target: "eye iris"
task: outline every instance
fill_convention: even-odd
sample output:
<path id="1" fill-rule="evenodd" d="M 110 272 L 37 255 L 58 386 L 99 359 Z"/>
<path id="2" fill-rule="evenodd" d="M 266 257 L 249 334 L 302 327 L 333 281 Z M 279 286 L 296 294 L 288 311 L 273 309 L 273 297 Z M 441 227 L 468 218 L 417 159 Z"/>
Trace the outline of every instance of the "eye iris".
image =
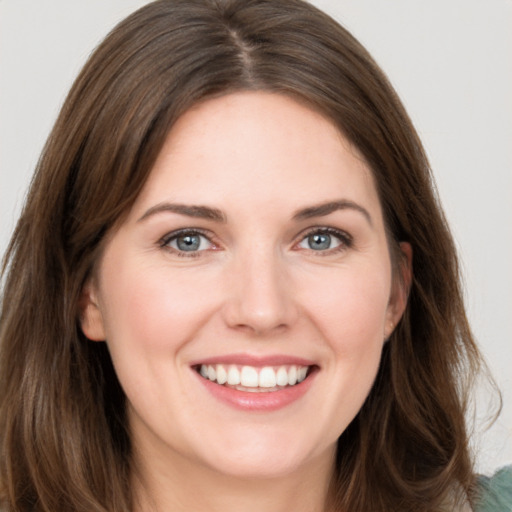
<path id="1" fill-rule="evenodd" d="M 176 238 L 176 243 L 179 250 L 184 251 L 194 251 L 199 249 L 201 240 L 199 235 L 184 235 Z"/>
<path id="2" fill-rule="evenodd" d="M 321 233 L 316 233 L 308 236 L 308 244 L 310 249 L 317 250 L 322 250 L 329 249 L 331 244 L 331 237 L 329 234 Z"/>

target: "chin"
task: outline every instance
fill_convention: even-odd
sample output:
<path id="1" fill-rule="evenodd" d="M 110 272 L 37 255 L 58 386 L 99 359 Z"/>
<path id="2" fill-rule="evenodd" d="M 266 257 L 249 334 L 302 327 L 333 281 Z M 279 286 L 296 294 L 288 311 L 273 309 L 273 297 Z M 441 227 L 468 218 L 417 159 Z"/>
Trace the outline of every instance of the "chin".
<path id="1" fill-rule="evenodd" d="M 223 447 L 218 443 L 215 450 L 208 450 L 206 464 L 210 469 L 230 477 L 244 479 L 278 479 L 293 475 L 312 465 L 316 465 L 321 461 L 332 461 L 336 450 L 336 442 L 326 446 L 321 443 L 314 445 L 302 442 L 304 439 L 295 439 L 289 435 L 280 435 L 269 430 L 263 435 L 244 436 L 243 443 L 237 443 L 236 436 L 232 436 L 232 442 Z"/>

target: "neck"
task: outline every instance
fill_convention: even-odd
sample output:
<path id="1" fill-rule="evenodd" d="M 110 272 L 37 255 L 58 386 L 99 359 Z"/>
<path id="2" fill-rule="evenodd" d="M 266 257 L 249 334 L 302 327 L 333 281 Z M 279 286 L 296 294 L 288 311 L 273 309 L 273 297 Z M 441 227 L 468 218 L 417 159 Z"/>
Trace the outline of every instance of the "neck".
<path id="1" fill-rule="evenodd" d="M 332 451 L 309 461 L 306 467 L 297 469 L 289 474 L 262 478 L 241 477 L 223 474 L 175 454 L 172 458 L 172 463 L 167 463 L 163 456 L 134 457 L 136 470 L 134 478 L 135 512 L 199 511 L 218 512 L 259 512 L 263 509 L 267 512 L 287 512 L 291 510 L 298 512 L 329 512 L 328 491 L 334 465 L 334 449 Z"/>

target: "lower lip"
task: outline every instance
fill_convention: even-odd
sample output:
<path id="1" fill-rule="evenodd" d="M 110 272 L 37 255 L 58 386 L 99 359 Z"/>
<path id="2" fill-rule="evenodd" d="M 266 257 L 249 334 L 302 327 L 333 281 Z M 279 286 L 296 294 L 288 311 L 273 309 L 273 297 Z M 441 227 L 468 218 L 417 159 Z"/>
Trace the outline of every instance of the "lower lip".
<path id="1" fill-rule="evenodd" d="M 227 404 L 235 408 L 246 411 L 261 411 L 268 412 L 281 409 L 297 401 L 307 393 L 316 375 L 316 371 L 311 372 L 305 380 L 298 384 L 275 391 L 267 392 L 263 391 L 257 392 L 251 392 L 241 391 L 222 385 L 216 383 L 206 379 L 193 370 L 199 380 L 214 397 Z"/>

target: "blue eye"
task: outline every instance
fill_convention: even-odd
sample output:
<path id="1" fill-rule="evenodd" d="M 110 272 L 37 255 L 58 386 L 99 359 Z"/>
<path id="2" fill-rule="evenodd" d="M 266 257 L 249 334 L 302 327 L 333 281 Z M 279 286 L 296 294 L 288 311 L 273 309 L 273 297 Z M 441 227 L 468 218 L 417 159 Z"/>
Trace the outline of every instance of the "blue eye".
<path id="1" fill-rule="evenodd" d="M 213 245 L 211 241 L 203 234 L 193 231 L 182 231 L 182 232 L 171 234 L 165 237 L 162 241 L 162 246 L 167 247 L 179 253 L 195 253 L 210 249 Z"/>
<path id="2" fill-rule="evenodd" d="M 298 245 L 300 248 L 318 252 L 326 252 L 335 249 L 342 249 L 351 246 L 351 237 L 343 232 L 336 230 L 324 228 L 326 229 L 317 229 L 312 231 L 303 238 Z"/>
<path id="3" fill-rule="evenodd" d="M 332 240 L 331 235 L 323 233 L 319 233 L 310 235 L 306 238 L 307 242 L 309 248 L 313 250 L 326 250 L 331 248 Z"/>

